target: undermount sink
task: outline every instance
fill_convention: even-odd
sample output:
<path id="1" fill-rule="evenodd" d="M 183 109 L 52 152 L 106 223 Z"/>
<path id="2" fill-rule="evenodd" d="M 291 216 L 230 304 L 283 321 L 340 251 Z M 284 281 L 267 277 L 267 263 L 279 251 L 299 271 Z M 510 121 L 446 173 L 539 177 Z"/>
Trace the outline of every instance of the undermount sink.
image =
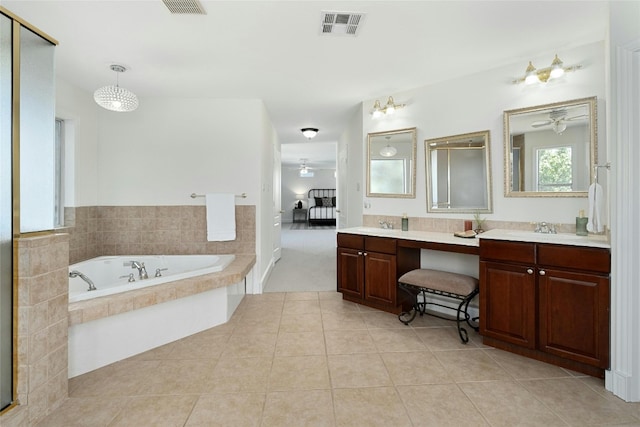
<path id="1" fill-rule="evenodd" d="M 388 229 L 372 227 L 359 227 L 358 230 L 367 233 L 392 233 L 398 230 L 394 229 Z"/>
<path id="2" fill-rule="evenodd" d="M 588 236 L 580 236 L 572 234 L 562 233 L 539 233 L 531 231 L 513 231 L 506 233 L 512 236 L 519 237 L 524 237 L 530 239 L 538 240 L 561 241 L 570 241 L 583 240 L 588 238 Z"/>

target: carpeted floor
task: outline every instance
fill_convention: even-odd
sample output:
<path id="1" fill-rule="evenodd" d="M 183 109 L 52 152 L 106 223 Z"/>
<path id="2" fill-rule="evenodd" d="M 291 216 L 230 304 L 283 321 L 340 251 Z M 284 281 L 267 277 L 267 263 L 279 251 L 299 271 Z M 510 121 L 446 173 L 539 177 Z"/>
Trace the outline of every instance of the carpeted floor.
<path id="1" fill-rule="evenodd" d="M 337 226 L 333 225 L 310 225 L 306 222 L 302 223 L 302 222 L 291 223 L 289 229 L 292 230 L 326 230 L 330 229 L 335 230 Z"/>
<path id="2" fill-rule="evenodd" d="M 276 264 L 265 286 L 264 292 L 292 292 L 315 291 L 336 291 L 336 232 L 335 227 L 318 228 L 314 226 L 310 229 L 282 229 L 281 239 L 282 257 Z M 301 222 L 293 225 L 306 225 Z"/>

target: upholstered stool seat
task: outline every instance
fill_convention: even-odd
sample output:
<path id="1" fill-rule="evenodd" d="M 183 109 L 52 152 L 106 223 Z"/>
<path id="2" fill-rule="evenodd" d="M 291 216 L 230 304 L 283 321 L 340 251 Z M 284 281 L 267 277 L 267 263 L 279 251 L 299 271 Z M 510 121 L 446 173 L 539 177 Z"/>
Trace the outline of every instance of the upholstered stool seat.
<path id="1" fill-rule="evenodd" d="M 434 313 L 426 313 L 426 305 L 431 304 L 450 309 L 456 311 L 456 320 L 459 334 L 463 343 L 468 343 L 468 333 L 461 325 L 463 321 L 477 331 L 478 326 L 470 322 L 478 319 L 472 319 L 468 313 L 468 306 L 471 301 L 479 292 L 478 279 L 467 275 L 430 269 L 416 269 L 406 273 L 399 278 L 398 283 L 400 289 L 408 293 L 414 301 L 410 312 L 403 312 L 398 316 L 400 321 L 406 325 L 415 319 L 417 312 L 421 315 Z M 455 299 L 461 301 L 457 309 L 434 302 L 427 302 L 427 293 Z M 417 301 L 420 294 L 422 301 Z"/>

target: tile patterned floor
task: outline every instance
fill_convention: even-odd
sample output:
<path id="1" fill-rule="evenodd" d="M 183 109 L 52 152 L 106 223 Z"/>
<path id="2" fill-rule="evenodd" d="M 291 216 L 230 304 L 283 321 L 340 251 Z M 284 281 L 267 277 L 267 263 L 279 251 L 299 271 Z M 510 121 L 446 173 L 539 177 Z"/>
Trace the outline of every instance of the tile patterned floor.
<path id="1" fill-rule="evenodd" d="M 609 425 L 640 426 L 640 403 L 626 403 L 604 390 L 603 381 L 481 345 L 479 335 L 473 333 L 469 345 L 462 345 L 452 323 L 428 316 L 418 318 L 407 328 L 395 316 L 343 301 L 340 294 L 333 292 L 301 292 L 247 295 L 229 323 L 72 379 L 69 384 L 70 398 L 57 410 L 40 423 L 40 427 L 65 426 L 279 426 L 540 426 L 594 426 Z"/>

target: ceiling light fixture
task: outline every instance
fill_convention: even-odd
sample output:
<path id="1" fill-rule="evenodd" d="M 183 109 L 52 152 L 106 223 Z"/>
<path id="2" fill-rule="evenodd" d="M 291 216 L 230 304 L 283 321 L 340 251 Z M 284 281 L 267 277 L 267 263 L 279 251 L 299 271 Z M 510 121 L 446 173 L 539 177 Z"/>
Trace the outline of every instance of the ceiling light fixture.
<path id="1" fill-rule="evenodd" d="M 380 118 L 385 115 L 391 115 L 395 113 L 395 111 L 404 107 L 405 107 L 405 104 L 396 104 L 394 101 L 392 96 L 389 96 L 387 101 L 383 108 L 379 100 L 376 100 L 372 109 L 370 113 L 374 119 Z"/>
<path id="2" fill-rule="evenodd" d="M 123 112 L 131 112 L 138 108 L 139 103 L 136 95 L 128 90 L 119 86 L 119 81 L 118 77 L 119 73 L 123 73 L 127 70 L 124 66 L 116 64 L 110 65 L 110 69 L 116 73 L 116 85 L 110 85 L 97 89 L 94 93 L 94 101 L 100 106 L 110 111 Z"/>
<path id="3" fill-rule="evenodd" d="M 301 131 L 304 136 L 308 139 L 310 139 L 314 138 L 317 134 L 319 130 L 316 128 L 302 128 Z"/>
<path id="4" fill-rule="evenodd" d="M 564 75 L 565 72 L 575 71 L 582 68 L 582 65 L 576 65 L 568 67 L 564 67 L 562 62 L 556 53 L 550 67 L 540 69 L 536 69 L 530 61 L 525 71 L 524 77 L 513 80 L 513 84 L 525 83 L 525 85 L 529 85 L 542 82 L 545 83 L 550 80 L 558 78 Z"/>

